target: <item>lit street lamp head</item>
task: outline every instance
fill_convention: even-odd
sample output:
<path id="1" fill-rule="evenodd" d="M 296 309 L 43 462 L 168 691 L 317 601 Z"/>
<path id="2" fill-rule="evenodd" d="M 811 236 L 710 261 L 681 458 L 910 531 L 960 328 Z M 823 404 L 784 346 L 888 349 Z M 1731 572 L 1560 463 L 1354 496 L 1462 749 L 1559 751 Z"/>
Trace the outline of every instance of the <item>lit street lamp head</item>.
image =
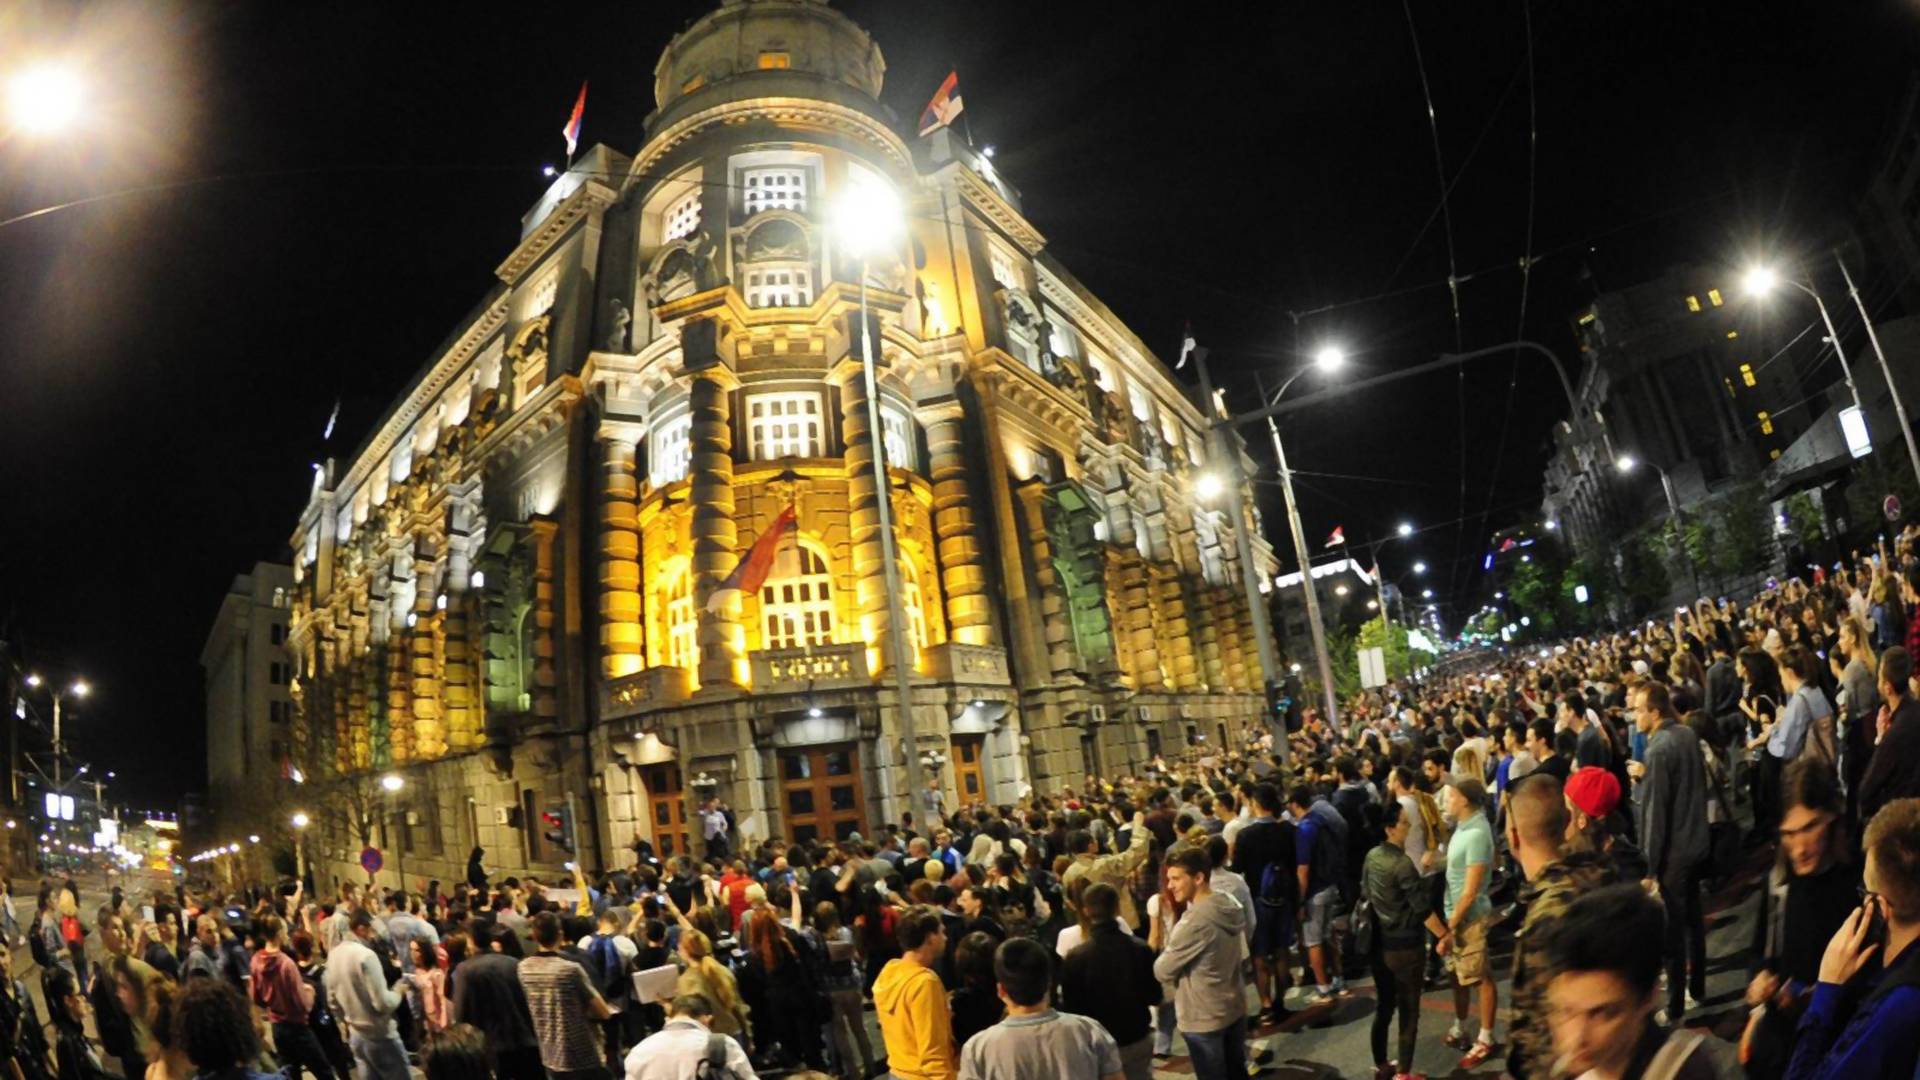
<path id="1" fill-rule="evenodd" d="M 1427 565 L 1422 561 L 1416 561 L 1413 565 L 1412 570 L 1417 575 L 1424 575 L 1427 570 Z"/>
<path id="2" fill-rule="evenodd" d="M 38 688 L 43 685 L 44 681 L 41 676 L 36 673 L 30 673 L 26 678 L 26 684 L 32 688 Z"/>
<path id="3" fill-rule="evenodd" d="M 1625 454 L 1616 459 L 1615 464 L 1618 471 L 1622 473 L 1629 473 L 1637 466 L 1637 460 L 1630 454 Z"/>
<path id="4" fill-rule="evenodd" d="M 10 122 L 14 128 L 34 134 L 51 134 L 69 127 L 80 112 L 82 93 L 80 80 L 71 70 L 52 64 L 42 64 L 19 72 L 9 81 L 7 106 Z"/>
<path id="5" fill-rule="evenodd" d="M 880 182 L 854 183 L 834 208 L 834 232 L 839 242 L 849 254 L 862 259 L 873 257 L 900 243 L 904 228 L 902 207 L 898 196 L 890 186 Z"/>
<path id="6" fill-rule="evenodd" d="M 1202 472 L 1196 481 L 1195 494 L 1202 500 L 1209 501 L 1219 496 L 1224 490 L 1223 482 L 1215 472 Z"/>
<path id="7" fill-rule="evenodd" d="M 389 774 L 381 778 L 381 785 L 384 790 L 390 793 L 394 793 L 400 791 L 404 786 L 404 780 L 398 775 Z"/>
<path id="8" fill-rule="evenodd" d="M 1316 368 L 1324 373 L 1331 373 L 1337 371 L 1344 365 L 1346 359 L 1345 352 L 1336 346 L 1328 345 L 1321 348 L 1314 353 L 1313 362 Z"/>
<path id="9" fill-rule="evenodd" d="M 1397 527 L 1397 532 L 1399 536 L 1403 538 L 1410 537 L 1414 531 L 1414 526 L 1408 522 L 1402 522 Z"/>
<path id="10" fill-rule="evenodd" d="M 91 691 L 90 684 L 83 680 L 78 680 L 71 686 L 71 692 L 74 696 L 83 698 L 88 696 Z"/>
<path id="11" fill-rule="evenodd" d="M 305 829 L 310 823 L 310 818 L 305 812 L 295 812 L 291 818 L 291 824 L 296 829 Z"/>
<path id="12" fill-rule="evenodd" d="M 1766 266 L 1755 266 L 1748 270 L 1743 279 L 1743 288 L 1748 295 L 1756 297 L 1763 296 L 1773 291 L 1778 285 L 1780 280 L 1776 271 Z"/>

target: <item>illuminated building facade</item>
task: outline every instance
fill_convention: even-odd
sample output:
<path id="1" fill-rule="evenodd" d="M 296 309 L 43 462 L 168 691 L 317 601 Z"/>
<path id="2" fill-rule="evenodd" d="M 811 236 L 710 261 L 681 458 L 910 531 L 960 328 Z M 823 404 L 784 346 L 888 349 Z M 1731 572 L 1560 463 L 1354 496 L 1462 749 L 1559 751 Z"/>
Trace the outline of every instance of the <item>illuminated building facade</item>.
<path id="1" fill-rule="evenodd" d="M 379 815 L 410 879 L 451 876 L 477 842 L 494 868 L 554 869 L 567 856 L 542 833 L 571 816 L 585 863 L 611 863 L 636 835 L 668 854 L 699 848 L 693 808 L 709 792 L 731 805 L 744 838 L 866 835 L 910 809 L 903 754 L 920 753 L 949 808 L 1126 772 L 1199 730 L 1258 722 L 1263 678 L 1227 515 L 1191 496 L 1207 453 L 1200 411 L 1148 348 L 1055 260 L 990 162 L 945 130 L 909 143 L 877 99 L 885 63 L 865 32 L 817 0 L 729 0 L 677 36 L 661 55 L 646 142 L 631 157 L 600 145 L 584 151 L 528 214 L 494 290 L 427 365 L 352 459 L 322 466 L 295 534 L 295 753 L 315 786 L 388 771 L 407 780 Z M 906 209 L 902 242 L 866 266 L 882 430 L 870 429 L 860 350 L 861 265 L 837 246 L 831 208 L 866 191 L 892 192 Z M 762 589 L 714 597 L 745 552 L 789 506 L 798 522 Z M 890 499 L 910 656 L 893 656 L 877 510 Z M 916 746 L 903 744 L 893 666 L 910 665 Z M 343 874 L 360 838 L 334 834 L 308 848 Z M 889 490 L 877 491 L 871 461 L 881 448 Z M 1263 579 L 1275 571 L 1270 549 L 1254 539 Z"/>

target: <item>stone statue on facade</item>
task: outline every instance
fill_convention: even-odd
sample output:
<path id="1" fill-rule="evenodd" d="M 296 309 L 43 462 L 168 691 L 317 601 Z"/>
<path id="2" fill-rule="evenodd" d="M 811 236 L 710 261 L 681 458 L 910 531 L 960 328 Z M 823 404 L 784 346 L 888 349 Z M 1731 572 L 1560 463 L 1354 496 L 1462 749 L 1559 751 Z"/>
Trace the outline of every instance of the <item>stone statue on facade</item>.
<path id="1" fill-rule="evenodd" d="M 622 353 L 629 352 L 629 337 L 632 315 L 625 304 L 617 297 L 608 302 L 612 313 L 610 317 L 611 327 L 605 345 L 608 351 Z"/>

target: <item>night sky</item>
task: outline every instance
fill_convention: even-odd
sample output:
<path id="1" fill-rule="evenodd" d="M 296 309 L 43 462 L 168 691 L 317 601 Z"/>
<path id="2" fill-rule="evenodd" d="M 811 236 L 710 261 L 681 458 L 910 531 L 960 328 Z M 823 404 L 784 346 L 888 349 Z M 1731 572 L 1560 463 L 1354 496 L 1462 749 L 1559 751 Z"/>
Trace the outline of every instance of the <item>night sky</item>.
<path id="1" fill-rule="evenodd" d="M 0 228 L 0 622 L 36 666 L 88 676 L 97 694 L 69 731 L 82 753 L 121 773 L 135 802 L 169 803 L 205 778 L 199 652 L 228 581 L 258 559 L 283 559 L 334 400 L 344 401 L 334 452 L 344 456 L 486 288 L 563 146 L 558 133 L 582 79 L 592 80 L 583 138 L 631 153 L 640 143 L 659 48 L 709 3 L 653 1 L 504 17 L 448 8 L 399 23 L 390 5 L 52 4 L 0 16 L 0 70 L 45 53 L 77 57 L 93 85 L 84 128 L 54 142 L 0 137 L 0 217 L 125 189 L 151 188 Z M 1362 376 L 1514 338 L 1518 329 L 1572 357 L 1568 318 L 1600 288 L 1624 287 L 1682 261 L 1735 266 L 1756 252 L 1811 253 L 1843 238 L 1913 63 L 1920 12 L 1905 4 L 1650 5 L 1534 3 L 1530 78 L 1526 11 L 1518 3 L 1412 4 L 1449 182 L 1453 264 L 1462 278 L 1458 329 L 1447 294 L 1449 243 L 1408 14 L 1401 4 L 1171 5 L 873 2 L 838 5 L 875 35 L 888 62 L 885 99 L 907 126 L 949 68 L 957 65 L 972 138 L 989 144 L 1055 254 L 1169 360 L 1189 318 L 1238 406 L 1253 404 L 1252 377 L 1291 369 L 1297 330 L 1302 351 L 1338 339 Z M 1389 573 L 1425 557 L 1444 595 L 1470 608 L 1482 598 L 1478 558 L 1488 532 L 1536 514 L 1549 425 L 1566 411 L 1553 377 L 1535 362 L 1500 359 L 1335 402 L 1286 426 L 1313 547 L 1338 523 L 1357 541 L 1409 518 L 1425 531 L 1387 556 Z M 1534 262 L 1523 321 L 1520 274 L 1531 200 Z M 1889 305 L 1891 274 L 1872 266 L 1862 287 Z M 1538 149 L 1529 185 L 1529 112 Z"/>

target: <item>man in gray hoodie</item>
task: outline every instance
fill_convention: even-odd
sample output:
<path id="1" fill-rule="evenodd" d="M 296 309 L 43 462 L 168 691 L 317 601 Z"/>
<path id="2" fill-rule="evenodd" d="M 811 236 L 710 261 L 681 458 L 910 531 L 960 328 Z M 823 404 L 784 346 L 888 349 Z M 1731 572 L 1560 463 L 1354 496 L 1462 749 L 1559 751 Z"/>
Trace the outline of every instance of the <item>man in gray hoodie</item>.
<path id="1" fill-rule="evenodd" d="M 348 936 L 328 954 L 324 983 L 332 1014 L 349 1029 L 349 1045 L 363 1080 L 409 1080 L 410 1073 L 405 1049 L 396 1028 L 394 1014 L 404 998 L 389 986 L 381 961 L 367 943 L 373 936 L 372 916 L 364 908 L 351 912 Z"/>
<path id="2" fill-rule="evenodd" d="M 1154 977 L 1175 987 L 1176 1016 L 1197 1080 L 1244 1080 L 1246 1069 L 1246 991 L 1241 967 L 1248 954 L 1244 933 L 1248 914 L 1231 896 L 1211 889 L 1212 864 L 1204 850 L 1180 847 L 1167 856 L 1167 884 L 1174 900 L 1187 906 L 1154 964 Z"/>
<path id="3" fill-rule="evenodd" d="M 1667 914 L 1664 950 L 1667 966 L 1669 1019 L 1678 1025 L 1689 999 L 1705 997 L 1706 948 L 1700 877 L 1710 851 L 1705 767 L 1699 740 L 1675 715 L 1668 687 L 1658 682 L 1646 682 L 1632 694 L 1637 729 L 1648 737 L 1644 763 L 1630 763 L 1629 772 L 1636 781 L 1635 799 L 1640 813 L 1640 837 L 1651 879 L 1656 880 Z"/>

